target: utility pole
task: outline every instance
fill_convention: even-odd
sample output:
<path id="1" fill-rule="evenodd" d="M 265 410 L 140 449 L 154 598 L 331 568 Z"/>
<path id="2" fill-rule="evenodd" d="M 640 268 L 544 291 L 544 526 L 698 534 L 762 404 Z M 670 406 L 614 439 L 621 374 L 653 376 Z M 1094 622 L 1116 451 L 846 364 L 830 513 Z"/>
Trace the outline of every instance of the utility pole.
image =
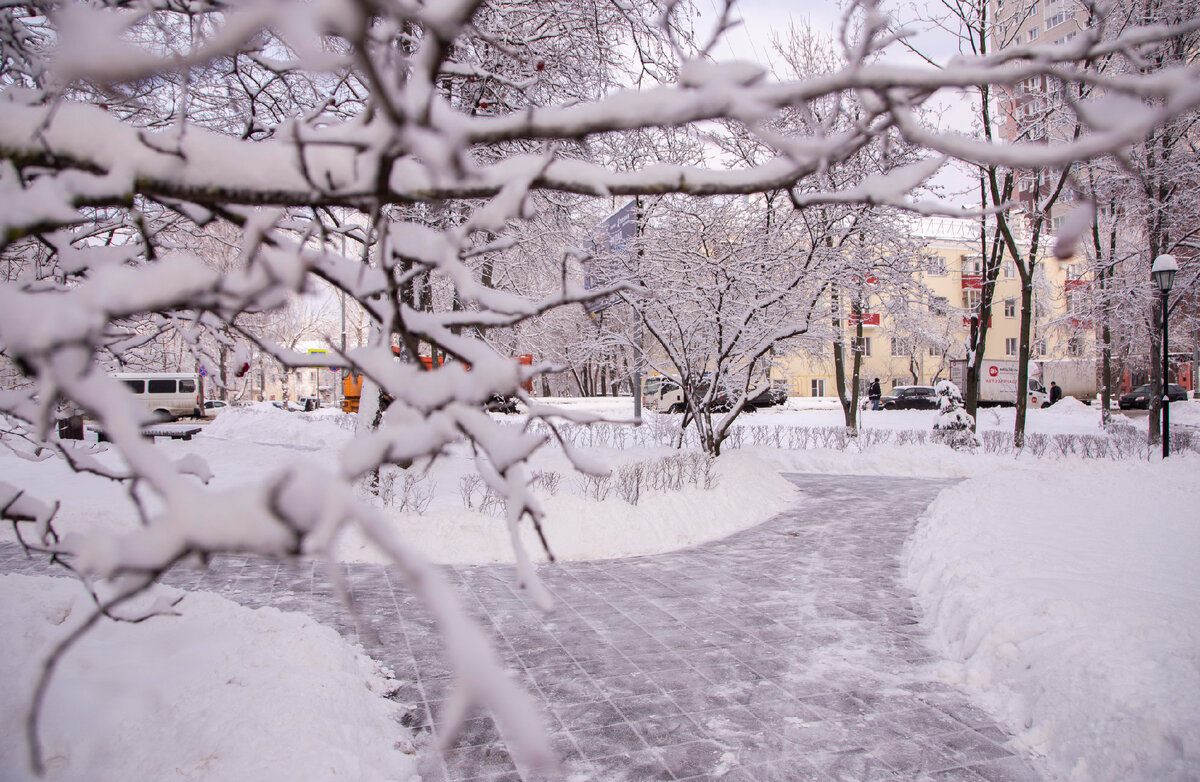
<path id="1" fill-rule="evenodd" d="M 343 357 L 345 356 L 347 345 L 346 318 L 346 304 L 345 291 L 343 288 L 340 292 L 341 326 L 340 333 L 340 350 Z M 349 368 L 344 368 L 337 372 L 338 381 L 334 382 L 335 387 L 333 396 L 340 409 L 344 400 L 344 380 Z M 345 235 L 344 227 L 340 236 L 341 246 L 341 256 L 345 258 Z"/>
<path id="2" fill-rule="evenodd" d="M 642 352 L 643 348 L 643 339 L 640 315 L 634 307 L 634 337 L 635 348 L 633 381 L 634 419 L 640 422 L 642 414 L 642 398 L 641 400 L 643 360 Z M 635 234 L 640 240 L 643 220 L 640 197 L 635 199 Z M 644 256 L 644 251 L 639 242 L 637 254 L 639 259 L 638 268 L 638 274 L 640 280 L 640 259 Z"/>

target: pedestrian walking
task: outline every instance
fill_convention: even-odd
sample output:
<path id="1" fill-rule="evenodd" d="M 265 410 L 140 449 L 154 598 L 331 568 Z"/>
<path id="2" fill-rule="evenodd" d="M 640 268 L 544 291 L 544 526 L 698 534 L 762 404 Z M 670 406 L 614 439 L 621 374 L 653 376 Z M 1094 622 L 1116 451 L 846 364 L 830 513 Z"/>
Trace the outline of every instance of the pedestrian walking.
<path id="1" fill-rule="evenodd" d="M 868 388 L 868 398 L 870 401 L 872 406 L 872 410 L 881 410 L 880 402 L 882 394 L 879 380 L 876 376 Z"/>
<path id="2" fill-rule="evenodd" d="M 1061 399 L 1063 395 L 1062 389 L 1053 381 L 1051 381 L 1049 392 L 1049 401 L 1050 405 L 1053 405 Z"/>

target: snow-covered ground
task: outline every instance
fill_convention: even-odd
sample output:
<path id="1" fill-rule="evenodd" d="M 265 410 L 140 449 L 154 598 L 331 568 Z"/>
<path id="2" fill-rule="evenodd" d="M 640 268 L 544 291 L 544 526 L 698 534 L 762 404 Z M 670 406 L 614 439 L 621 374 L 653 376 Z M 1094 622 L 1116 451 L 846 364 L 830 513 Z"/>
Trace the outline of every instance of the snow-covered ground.
<path id="1" fill-rule="evenodd" d="M 534 469 L 561 477 L 556 491 L 540 491 L 548 512 L 547 535 L 558 558 L 593 559 L 659 552 L 710 540 L 758 523 L 802 498 L 778 471 L 853 473 L 967 478 L 936 501 L 906 553 L 910 575 L 945 663 L 942 675 L 974 691 L 1032 751 L 1045 755 L 1062 779 L 1200 778 L 1196 739 L 1200 734 L 1200 610 L 1197 605 L 1200 542 L 1191 523 L 1200 502 L 1199 457 L 1190 453 L 1168 462 L 1093 462 L 1080 459 L 961 453 L 934 444 L 797 451 L 748 443 L 717 460 L 714 487 L 644 493 L 636 506 L 612 494 L 602 502 L 588 495 L 562 455 L 549 449 L 537 456 Z M 233 487 L 299 462 L 334 468 L 352 436 L 349 419 L 333 410 L 299 415 L 263 406 L 225 411 L 191 442 L 159 440 L 165 458 L 202 456 L 214 473 L 214 487 Z M 435 562 L 508 562 L 512 556 L 502 518 L 463 501 L 463 479 L 474 471 L 466 452 L 438 460 L 416 485 L 430 497 L 423 513 L 387 509 L 403 540 Z M 0 452 L 0 469 L 6 480 L 38 496 L 61 496 L 58 487 L 71 486 L 57 524 L 62 531 L 125 528 L 135 523 L 124 490 L 98 478 L 74 475 L 56 462 L 28 462 Z M 1 581 L 5 635 L 48 635 L 45 618 L 62 615 L 71 601 L 54 589 L 33 590 L 9 578 Z M 786 407 L 745 415 L 744 426 L 841 426 L 843 417 L 834 400 L 794 399 Z M 1028 431 L 1046 434 L 1098 434 L 1100 411 L 1068 399 L 1051 409 L 1030 411 Z M 930 430 L 935 411 L 866 411 L 863 427 Z M 588 451 L 615 466 L 652 462 L 674 452 L 663 446 L 619 447 L 611 443 Z M 232 642 L 248 646 L 291 645 L 290 635 L 259 621 L 238 620 L 245 633 Z M 619 418 L 632 416 L 632 399 L 553 400 Z M 337 550 L 341 560 L 374 561 L 379 556 L 359 539 L 347 535 Z M 1012 429 L 1013 410 L 987 410 L 979 418 L 982 431 Z M 1200 402 L 1172 405 L 1172 424 L 1200 426 Z M 29 664 L 38 646 L 24 642 L 4 658 Z M 295 708 L 286 715 L 305 722 L 321 711 Z M 269 730 L 289 735 L 277 712 Z M 234 708 L 213 702 L 209 714 Z M 246 729 L 252 743 L 269 739 Z M 209 779 L 261 777 L 217 774 Z M 1144 431 L 1145 417 L 1129 420 Z M 14 670 L 7 681 L 26 679 Z"/>
<path id="2" fill-rule="evenodd" d="M 994 474 L 967 480 L 940 494 L 905 551 L 908 573 L 945 662 L 944 679 L 968 688 L 1016 734 L 1021 745 L 1045 757 L 1058 778 L 1073 780 L 1200 780 L 1200 523 L 1200 462 L 1193 458 L 1161 463 L 1059 463 L 1052 467 L 1015 465 Z"/>
<path id="3" fill-rule="evenodd" d="M 266 608 L 251 611 L 211 593 L 188 593 L 175 609 L 180 616 L 132 624 L 103 620 L 65 655 L 52 681 L 40 725 L 48 780 L 270 780 L 337 779 L 405 782 L 415 775 L 415 757 L 397 746 L 396 704 L 385 697 L 392 684 L 373 661 L 350 648 L 337 633 L 303 615 Z M 90 612 L 91 600 L 76 579 L 0 575 L 0 750 L 0 779 L 35 780 L 28 769 L 24 727 L 25 710 L 42 660 L 51 646 L 76 628 Z M 159 587 L 157 597 L 179 596 L 178 590 Z"/>

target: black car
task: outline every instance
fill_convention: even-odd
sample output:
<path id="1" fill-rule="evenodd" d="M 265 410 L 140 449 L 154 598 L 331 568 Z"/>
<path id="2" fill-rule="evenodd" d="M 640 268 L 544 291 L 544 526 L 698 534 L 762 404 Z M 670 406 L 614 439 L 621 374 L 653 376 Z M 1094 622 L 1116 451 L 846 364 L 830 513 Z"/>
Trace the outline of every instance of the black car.
<path id="1" fill-rule="evenodd" d="M 1150 384 L 1145 384 L 1136 388 L 1129 393 L 1119 396 L 1118 405 L 1121 410 L 1138 409 L 1149 409 L 1151 388 Z M 1168 384 L 1168 399 L 1172 402 L 1187 401 L 1187 393 L 1181 386 L 1174 384 Z"/>
<path id="2" fill-rule="evenodd" d="M 928 386 L 910 386 L 894 390 L 893 394 L 881 398 L 881 407 L 886 410 L 901 409 L 934 410 L 938 408 L 938 400 L 935 388 Z"/>

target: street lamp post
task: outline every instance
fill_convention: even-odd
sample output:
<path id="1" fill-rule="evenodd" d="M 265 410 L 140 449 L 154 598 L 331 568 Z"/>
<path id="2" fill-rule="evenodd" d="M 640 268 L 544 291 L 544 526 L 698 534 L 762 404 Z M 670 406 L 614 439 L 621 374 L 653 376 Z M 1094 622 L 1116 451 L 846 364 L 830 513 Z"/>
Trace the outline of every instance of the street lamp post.
<path id="1" fill-rule="evenodd" d="M 1162 446 L 1162 454 L 1164 459 L 1169 456 L 1169 397 L 1168 374 L 1168 298 L 1178 266 L 1176 259 L 1170 255 L 1165 254 L 1157 257 L 1152 265 L 1151 276 L 1161 296 L 1162 352 L 1162 424 L 1161 428 Z"/>

